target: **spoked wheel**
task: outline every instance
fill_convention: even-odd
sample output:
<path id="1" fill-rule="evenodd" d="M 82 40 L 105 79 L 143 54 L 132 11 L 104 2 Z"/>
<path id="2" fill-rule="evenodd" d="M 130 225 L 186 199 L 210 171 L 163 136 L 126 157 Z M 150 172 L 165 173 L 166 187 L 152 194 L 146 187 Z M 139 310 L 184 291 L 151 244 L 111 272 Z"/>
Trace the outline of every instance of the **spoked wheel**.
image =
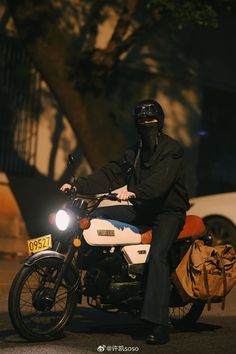
<path id="1" fill-rule="evenodd" d="M 8 302 L 9 313 L 12 323 L 16 330 L 20 335 L 28 340 L 33 341 L 50 340 L 60 335 L 65 327 L 72 314 L 76 304 L 76 292 L 70 291 L 76 281 L 75 275 L 71 269 L 68 270 L 65 277 L 62 282 L 54 299 L 52 301 L 52 291 L 63 261 L 56 258 L 46 258 L 38 261 L 30 267 L 25 265 L 17 274 L 10 290 Z"/>
<path id="2" fill-rule="evenodd" d="M 174 307 L 170 307 L 169 312 L 169 316 L 170 320 L 174 327 L 178 328 L 179 327 L 189 326 L 194 324 L 199 318 L 203 311 L 205 304 L 203 303 L 189 303 L 182 306 Z"/>

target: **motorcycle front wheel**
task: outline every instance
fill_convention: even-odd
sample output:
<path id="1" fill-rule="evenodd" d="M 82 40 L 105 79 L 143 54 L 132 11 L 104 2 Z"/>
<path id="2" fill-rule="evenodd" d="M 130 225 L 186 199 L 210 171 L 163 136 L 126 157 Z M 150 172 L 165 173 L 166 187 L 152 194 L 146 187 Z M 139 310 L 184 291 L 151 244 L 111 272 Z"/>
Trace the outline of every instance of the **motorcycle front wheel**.
<path id="1" fill-rule="evenodd" d="M 70 268 L 66 273 L 63 279 L 53 302 L 50 299 L 50 295 L 54 286 L 62 264 L 62 260 L 55 258 L 45 258 L 39 260 L 30 266 L 24 266 L 17 274 L 13 282 L 9 293 L 8 306 L 10 318 L 13 325 L 16 330 L 21 336 L 30 341 L 41 341 L 50 340 L 60 336 L 73 313 L 76 303 L 76 291 L 70 291 L 76 281 L 75 273 Z"/>
<path id="2" fill-rule="evenodd" d="M 189 326 L 194 325 L 201 315 L 204 309 L 205 305 L 205 304 L 201 302 L 197 302 L 195 303 L 191 303 L 183 304 L 182 306 L 172 307 L 169 308 L 169 317 L 170 321 L 175 328 L 177 328 Z"/>

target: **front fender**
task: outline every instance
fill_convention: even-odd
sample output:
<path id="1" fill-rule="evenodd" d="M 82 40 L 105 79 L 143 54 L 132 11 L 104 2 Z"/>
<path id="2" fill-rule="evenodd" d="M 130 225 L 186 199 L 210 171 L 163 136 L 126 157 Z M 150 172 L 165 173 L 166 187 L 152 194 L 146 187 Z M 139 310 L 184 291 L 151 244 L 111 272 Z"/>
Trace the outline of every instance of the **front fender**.
<path id="1" fill-rule="evenodd" d="M 40 259 L 51 258 L 56 258 L 62 260 L 63 262 L 65 258 L 62 254 L 55 251 L 50 250 L 47 250 L 40 252 L 28 257 L 24 262 L 24 265 L 27 266 L 31 266 Z"/>

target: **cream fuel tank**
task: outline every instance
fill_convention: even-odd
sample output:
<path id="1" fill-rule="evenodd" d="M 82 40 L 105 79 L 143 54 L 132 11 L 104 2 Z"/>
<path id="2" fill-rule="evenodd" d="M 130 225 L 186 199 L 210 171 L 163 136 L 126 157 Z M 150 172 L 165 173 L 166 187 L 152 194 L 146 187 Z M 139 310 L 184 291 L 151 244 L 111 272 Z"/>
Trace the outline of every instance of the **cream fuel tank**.
<path id="1" fill-rule="evenodd" d="M 141 244 L 141 235 L 140 230 L 136 227 L 132 225 L 114 220 L 108 219 L 98 219 L 92 219 L 91 222 L 90 228 L 84 231 L 84 237 L 87 243 L 94 246 L 96 245 L 107 246 L 111 246 L 133 244 Z"/>
<path id="2" fill-rule="evenodd" d="M 147 262 L 148 253 L 151 245 L 145 245 L 141 243 L 141 234 L 139 228 L 135 226 L 125 223 L 114 220 L 108 219 L 92 219 L 91 224 L 89 229 L 85 230 L 83 235 L 86 242 L 92 246 L 108 246 L 113 247 L 118 246 L 123 248 L 121 249 L 128 264 L 141 264 Z"/>

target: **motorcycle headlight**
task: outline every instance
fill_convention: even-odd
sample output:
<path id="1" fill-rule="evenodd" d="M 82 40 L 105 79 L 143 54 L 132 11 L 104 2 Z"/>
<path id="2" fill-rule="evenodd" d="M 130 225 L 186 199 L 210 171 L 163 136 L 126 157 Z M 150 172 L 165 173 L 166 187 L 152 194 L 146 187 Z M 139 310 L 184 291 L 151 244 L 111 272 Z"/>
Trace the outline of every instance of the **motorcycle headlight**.
<path id="1" fill-rule="evenodd" d="M 70 213 L 68 211 L 61 209 L 62 210 L 58 210 L 55 217 L 55 223 L 57 227 L 60 231 L 64 231 L 68 229 L 68 228 L 71 224 L 72 220 Z"/>

